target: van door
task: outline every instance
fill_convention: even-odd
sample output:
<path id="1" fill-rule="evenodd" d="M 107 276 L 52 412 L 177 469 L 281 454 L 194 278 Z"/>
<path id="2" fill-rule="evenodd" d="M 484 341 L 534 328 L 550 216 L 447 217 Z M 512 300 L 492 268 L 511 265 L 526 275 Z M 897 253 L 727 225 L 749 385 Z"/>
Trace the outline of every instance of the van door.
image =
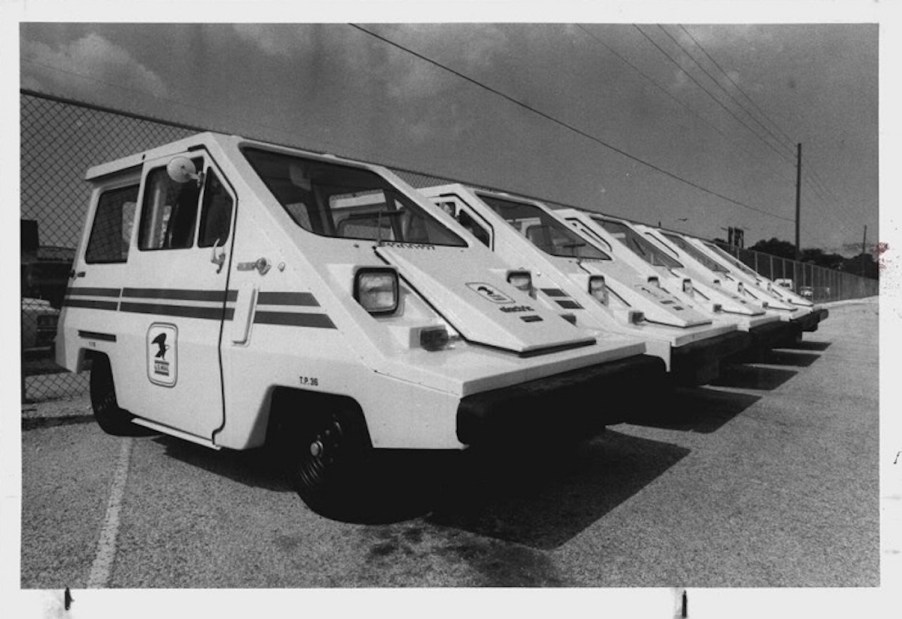
<path id="1" fill-rule="evenodd" d="M 166 156 L 144 164 L 135 250 L 129 258 L 128 281 L 123 283 L 119 308 L 124 321 L 128 358 L 114 371 L 120 405 L 134 414 L 209 440 L 224 421 L 220 343 L 223 323 L 231 314 L 228 291 L 228 256 L 234 235 L 231 231 L 236 200 L 222 173 L 204 150 Z M 181 182 L 174 181 L 167 171 L 167 163 L 180 156 L 189 159 L 197 173 Z"/>

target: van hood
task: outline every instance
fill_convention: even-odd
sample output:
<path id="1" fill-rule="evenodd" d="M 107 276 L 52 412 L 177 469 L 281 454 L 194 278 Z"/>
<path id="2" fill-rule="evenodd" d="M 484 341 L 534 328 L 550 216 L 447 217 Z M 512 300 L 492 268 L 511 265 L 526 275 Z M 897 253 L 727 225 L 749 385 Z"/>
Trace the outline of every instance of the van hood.
<path id="1" fill-rule="evenodd" d="M 646 320 L 660 324 L 683 328 L 701 325 L 709 325 L 713 322 L 710 318 L 655 284 L 648 282 L 637 273 L 628 271 L 612 264 L 589 261 L 582 261 L 580 265 L 583 270 L 592 274 L 603 275 L 610 291 L 618 295 L 634 309 L 643 312 Z"/>
<path id="2" fill-rule="evenodd" d="M 404 280 L 421 295 L 468 341 L 503 349 L 519 354 L 540 354 L 568 348 L 594 344 L 596 340 L 592 334 L 572 325 L 558 315 L 544 308 L 533 298 L 509 285 L 501 273 L 506 270 L 499 262 L 498 273 L 492 272 L 483 255 L 455 248 L 382 245 L 375 248 L 376 254 L 397 269 Z"/>

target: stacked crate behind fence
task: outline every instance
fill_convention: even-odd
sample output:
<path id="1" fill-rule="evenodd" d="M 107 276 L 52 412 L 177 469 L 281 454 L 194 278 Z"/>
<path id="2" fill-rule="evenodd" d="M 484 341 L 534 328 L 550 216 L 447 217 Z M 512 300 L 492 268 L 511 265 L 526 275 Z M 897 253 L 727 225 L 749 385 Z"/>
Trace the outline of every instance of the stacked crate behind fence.
<path id="1" fill-rule="evenodd" d="M 90 195 L 84 176 L 90 166 L 152 148 L 185 137 L 203 129 L 139 116 L 28 91 L 21 93 L 21 219 L 37 221 L 38 249 L 22 253 L 22 401 L 38 401 L 85 394 L 88 384 L 86 375 L 63 372 L 53 361 L 52 346 L 46 343 L 48 325 L 57 313 L 68 278 L 63 274 L 66 261 L 70 261 L 78 244 Z M 791 278 L 801 286 L 812 286 L 816 302 L 877 295 L 877 281 L 744 250 L 734 250 L 733 254 L 767 278 Z M 406 170 L 394 170 L 401 178 L 416 188 L 456 181 L 448 178 Z"/>

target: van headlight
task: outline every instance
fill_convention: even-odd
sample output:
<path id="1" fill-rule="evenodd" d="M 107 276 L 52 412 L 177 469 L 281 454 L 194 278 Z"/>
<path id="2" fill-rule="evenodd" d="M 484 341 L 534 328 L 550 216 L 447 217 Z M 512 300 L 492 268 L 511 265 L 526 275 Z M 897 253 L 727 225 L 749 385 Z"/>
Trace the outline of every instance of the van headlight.
<path id="1" fill-rule="evenodd" d="M 507 274 L 507 281 L 516 288 L 528 294 L 532 295 L 532 282 L 531 273 L 528 271 L 509 271 Z"/>
<path id="2" fill-rule="evenodd" d="M 386 314 L 393 313 L 398 308 L 399 288 L 398 274 L 394 269 L 372 268 L 359 268 L 355 275 L 353 293 L 354 297 L 362 307 L 372 314 Z"/>
<path id="3" fill-rule="evenodd" d="M 589 276 L 588 283 L 588 293 L 604 305 L 608 305 L 608 292 L 604 276 L 597 275 Z"/>

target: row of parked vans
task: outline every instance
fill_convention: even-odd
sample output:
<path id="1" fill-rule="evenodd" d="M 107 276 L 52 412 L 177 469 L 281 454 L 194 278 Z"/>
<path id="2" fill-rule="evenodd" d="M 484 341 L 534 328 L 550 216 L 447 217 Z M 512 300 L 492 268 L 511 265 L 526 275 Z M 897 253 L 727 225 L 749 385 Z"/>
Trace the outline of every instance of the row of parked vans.
<path id="1" fill-rule="evenodd" d="M 701 385 L 716 377 L 723 361 L 800 339 L 803 332 L 815 330 L 827 311 L 758 275 L 711 243 L 592 212 L 552 209 L 536 200 L 455 184 L 416 190 L 385 168 L 233 136 L 206 133 L 91 168 L 86 175 L 94 189 L 59 323 L 56 362 L 73 372 L 91 368 L 91 396 L 95 417 L 105 431 L 120 435 L 150 428 L 216 449 L 272 448 L 304 501 L 323 512 L 345 502 L 372 449 L 458 450 L 482 443 L 514 441 L 528 432 L 578 434 L 628 419 L 667 385 Z"/>

